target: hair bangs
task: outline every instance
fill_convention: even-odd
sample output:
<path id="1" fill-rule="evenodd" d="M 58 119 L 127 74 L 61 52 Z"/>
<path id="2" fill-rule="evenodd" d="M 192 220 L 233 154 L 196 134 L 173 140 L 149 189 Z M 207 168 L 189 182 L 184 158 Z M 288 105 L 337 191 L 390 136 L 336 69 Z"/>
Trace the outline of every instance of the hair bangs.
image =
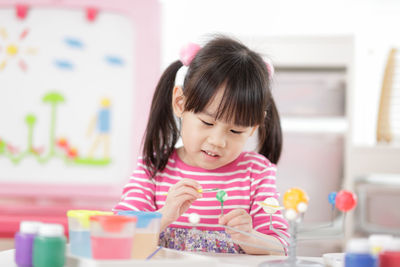
<path id="1" fill-rule="evenodd" d="M 262 124 L 265 116 L 266 106 L 269 97 L 269 82 L 266 67 L 261 57 L 246 48 L 242 45 L 222 38 L 215 41 L 212 46 L 209 46 L 202 49 L 191 64 L 185 79 L 184 88 L 184 94 L 186 98 L 185 109 L 192 112 L 197 113 L 204 111 L 214 98 L 219 90 L 224 90 L 222 98 L 215 115 L 215 119 L 223 120 L 236 125 L 247 127 Z"/>
<path id="2" fill-rule="evenodd" d="M 190 77 L 187 82 L 187 84 L 185 79 L 184 90 L 184 94 L 186 98 L 185 106 L 185 110 L 191 111 L 197 113 L 204 111 L 208 104 L 213 100 L 219 89 L 223 87 L 225 82 L 226 76 L 221 74 L 226 70 L 220 66 L 216 66 L 215 62 L 214 62 L 206 67 L 202 66 L 201 70 L 196 72 L 192 77 L 190 68 L 188 73 Z"/>
<path id="3" fill-rule="evenodd" d="M 267 83 L 257 75 L 258 71 L 242 64 L 233 64 L 230 61 L 229 64 L 222 64 L 217 68 L 211 68 L 212 70 L 207 71 L 197 78 L 195 83 L 191 84 L 187 89 L 190 89 L 186 92 L 187 101 L 185 106 L 186 110 L 192 111 L 195 113 L 202 112 L 214 98 L 219 90 L 224 90 L 221 101 L 215 115 L 215 119 L 226 121 L 235 125 L 247 127 L 261 124 L 264 120 L 266 104 L 265 101 L 265 95 Z"/>
<path id="4" fill-rule="evenodd" d="M 265 114 L 265 98 L 263 94 L 263 89 L 259 88 L 254 88 L 255 85 L 248 84 L 243 84 L 239 79 L 232 78 L 226 82 L 224 89 L 224 93 L 220 104 L 216 114 L 216 119 L 224 120 L 239 126 L 247 127 L 261 124 L 263 122 Z"/>

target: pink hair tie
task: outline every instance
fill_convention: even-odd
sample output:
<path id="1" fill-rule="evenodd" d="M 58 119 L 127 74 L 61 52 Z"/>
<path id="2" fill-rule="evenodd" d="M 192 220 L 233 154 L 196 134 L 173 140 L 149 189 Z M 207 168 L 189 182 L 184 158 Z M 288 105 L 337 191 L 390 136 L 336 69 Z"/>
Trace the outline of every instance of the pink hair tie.
<path id="1" fill-rule="evenodd" d="M 270 79 L 274 76 L 274 68 L 270 59 L 268 58 L 264 58 L 264 61 L 266 65 Z"/>
<path id="2" fill-rule="evenodd" d="M 189 43 L 187 44 L 181 48 L 180 53 L 180 60 L 184 66 L 189 66 L 191 62 L 201 48 L 198 44 L 193 43 Z"/>
<path id="3" fill-rule="evenodd" d="M 193 59 L 201 48 L 198 44 L 193 43 L 189 43 L 187 44 L 181 48 L 180 53 L 180 61 L 182 62 L 183 66 L 177 71 L 175 81 L 175 86 L 183 86 L 185 77 L 187 73 L 188 69 L 188 67 Z"/>

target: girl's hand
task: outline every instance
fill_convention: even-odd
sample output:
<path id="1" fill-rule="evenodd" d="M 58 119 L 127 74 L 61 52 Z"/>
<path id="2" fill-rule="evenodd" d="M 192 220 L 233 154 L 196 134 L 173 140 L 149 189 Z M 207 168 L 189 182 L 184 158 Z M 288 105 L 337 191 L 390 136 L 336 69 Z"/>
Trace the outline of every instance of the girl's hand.
<path id="1" fill-rule="evenodd" d="M 219 219 L 219 224 L 224 225 L 225 225 L 238 229 L 245 232 L 251 233 L 253 229 L 252 219 L 250 215 L 243 209 L 235 209 L 224 215 Z M 245 242 L 248 238 L 249 240 L 249 236 L 240 233 L 229 229 L 225 229 L 226 232 L 230 235 L 232 239 Z"/>
<path id="2" fill-rule="evenodd" d="M 191 205 L 195 200 L 202 197 L 202 194 L 197 191 L 202 187 L 196 180 L 190 179 L 185 178 L 180 181 L 174 185 L 170 187 L 164 207 L 159 210 L 163 215 L 163 224 L 162 228 L 164 228 L 170 224 L 178 219 Z"/>

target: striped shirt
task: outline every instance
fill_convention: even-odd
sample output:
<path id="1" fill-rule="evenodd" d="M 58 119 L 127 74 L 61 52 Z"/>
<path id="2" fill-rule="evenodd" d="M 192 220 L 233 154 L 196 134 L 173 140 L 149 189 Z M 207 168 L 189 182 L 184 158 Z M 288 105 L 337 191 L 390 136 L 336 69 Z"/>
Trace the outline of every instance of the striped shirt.
<path id="1" fill-rule="evenodd" d="M 181 160 L 175 150 L 170 157 L 166 166 L 163 171 L 157 173 L 154 179 L 149 179 L 143 160 L 139 158 L 137 167 L 130 178 L 128 184 L 124 187 L 121 199 L 114 209 L 119 210 L 157 211 L 165 205 L 166 194 L 171 186 L 184 178 L 194 179 L 205 189 L 219 188 L 225 191 L 228 196 L 223 205 L 224 215 L 235 209 L 244 209 L 251 215 L 254 229 L 264 234 L 275 236 L 282 242 L 281 238 L 269 229 L 270 223 L 270 216 L 256 203 L 270 197 L 278 199 L 275 182 L 276 166 L 263 156 L 255 152 L 242 152 L 237 159 L 222 167 L 212 170 L 206 170 L 199 167 L 189 166 Z M 218 226 L 218 220 L 221 213 L 221 204 L 216 198 L 216 192 L 202 192 L 203 197 L 194 201 L 189 209 L 168 227 L 177 228 L 193 228 L 188 219 L 191 213 L 197 213 L 200 217 L 200 222 L 196 225 L 196 229 L 220 231 L 225 229 Z M 279 211 L 272 216 L 272 223 L 275 229 L 287 236 L 288 224 Z"/>

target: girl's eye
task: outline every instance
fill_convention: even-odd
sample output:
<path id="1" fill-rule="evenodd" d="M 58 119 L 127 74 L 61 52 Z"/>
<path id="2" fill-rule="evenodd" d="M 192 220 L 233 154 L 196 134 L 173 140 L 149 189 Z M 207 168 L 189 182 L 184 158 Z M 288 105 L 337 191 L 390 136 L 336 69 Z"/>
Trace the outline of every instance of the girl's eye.
<path id="1" fill-rule="evenodd" d="M 240 131 L 237 131 L 232 129 L 231 132 L 235 134 L 240 134 L 244 132 Z"/>
<path id="2" fill-rule="evenodd" d="M 201 120 L 203 124 L 204 124 L 208 126 L 213 126 L 213 124 L 211 123 L 209 123 L 205 121 Z"/>

